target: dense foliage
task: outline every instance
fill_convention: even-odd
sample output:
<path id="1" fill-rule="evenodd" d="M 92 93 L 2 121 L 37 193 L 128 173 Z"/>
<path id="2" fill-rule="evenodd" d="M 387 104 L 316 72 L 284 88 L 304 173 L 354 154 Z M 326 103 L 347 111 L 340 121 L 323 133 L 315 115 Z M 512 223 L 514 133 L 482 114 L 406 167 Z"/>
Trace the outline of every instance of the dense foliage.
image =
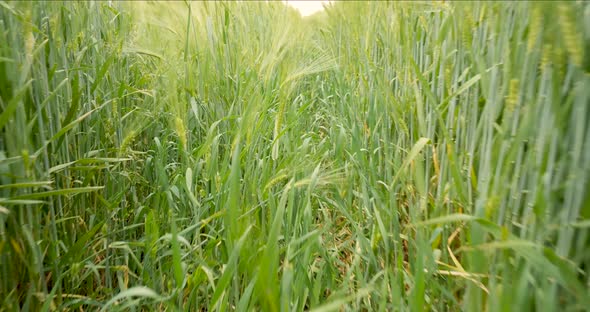
<path id="1" fill-rule="evenodd" d="M 352 310 L 473 311 L 582 310 L 590 305 L 590 185 L 590 57 L 590 5 L 585 2 L 339 2 L 306 19 L 280 2 L 0 2 L 0 310 L 297 310 Z"/>

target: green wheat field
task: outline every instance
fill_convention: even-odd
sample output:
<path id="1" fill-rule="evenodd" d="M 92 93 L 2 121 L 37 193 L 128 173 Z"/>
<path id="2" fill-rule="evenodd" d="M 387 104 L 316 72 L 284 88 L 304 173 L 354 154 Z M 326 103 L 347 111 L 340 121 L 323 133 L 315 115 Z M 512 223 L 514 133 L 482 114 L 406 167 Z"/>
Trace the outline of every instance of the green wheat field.
<path id="1" fill-rule="evenodd" d="M 283 2 L 0 1 L 0 311 L 584 311 L 590 307 L 590 2 L 579 1 L 557 2 L 454 2 L 450 1 L 398 2 L 335 2 L 316 14 L 305 18 Z"/>

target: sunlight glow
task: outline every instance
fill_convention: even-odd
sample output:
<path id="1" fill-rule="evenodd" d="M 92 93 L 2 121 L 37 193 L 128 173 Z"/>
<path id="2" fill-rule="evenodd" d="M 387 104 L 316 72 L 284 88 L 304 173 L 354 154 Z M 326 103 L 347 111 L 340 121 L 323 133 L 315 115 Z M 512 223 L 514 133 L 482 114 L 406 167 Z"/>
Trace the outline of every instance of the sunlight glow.
<path id="1" fill-rule="evenodd" d="M 308 16 L 320 11 L 323 10 L 323 4 L 327 4 L 331 1 L 318 1 L 290 0 L 286 0 L 287 4 L 297 9 L 298 9 L 302 16 Z"/>

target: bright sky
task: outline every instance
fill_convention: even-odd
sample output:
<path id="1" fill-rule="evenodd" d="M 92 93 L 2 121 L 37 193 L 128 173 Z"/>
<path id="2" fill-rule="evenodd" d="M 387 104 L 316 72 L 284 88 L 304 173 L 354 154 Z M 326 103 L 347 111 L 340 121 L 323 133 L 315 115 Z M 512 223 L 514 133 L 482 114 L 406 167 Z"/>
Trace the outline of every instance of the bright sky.
<path id="1" fill-rule="evenodd" d="M 323 10 L 323 8 L 322 4 L 326 4 L 330 2 L 331 1 L 327 1 L 293 0 L 286 0 L 287 3 L 293 7 L 299 10 L 302 16 L 308 16 L 313 14 L 319 11 Z"/>

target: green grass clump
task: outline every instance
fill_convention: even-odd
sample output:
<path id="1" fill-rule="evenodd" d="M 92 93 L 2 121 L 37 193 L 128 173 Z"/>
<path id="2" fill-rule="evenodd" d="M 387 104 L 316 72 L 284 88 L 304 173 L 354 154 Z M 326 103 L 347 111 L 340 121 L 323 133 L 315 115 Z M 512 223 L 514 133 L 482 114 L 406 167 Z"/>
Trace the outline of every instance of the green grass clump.
<path id="1" fill-rule="evenodd" d="M 589 5 L 584 2 L 337 2 L 308 19 L 280 2 L 0 2 L 0 310 L 150 310 L 443 311 L 582 310 L 590 304 L 590 236 L 590 108 Z"/>

